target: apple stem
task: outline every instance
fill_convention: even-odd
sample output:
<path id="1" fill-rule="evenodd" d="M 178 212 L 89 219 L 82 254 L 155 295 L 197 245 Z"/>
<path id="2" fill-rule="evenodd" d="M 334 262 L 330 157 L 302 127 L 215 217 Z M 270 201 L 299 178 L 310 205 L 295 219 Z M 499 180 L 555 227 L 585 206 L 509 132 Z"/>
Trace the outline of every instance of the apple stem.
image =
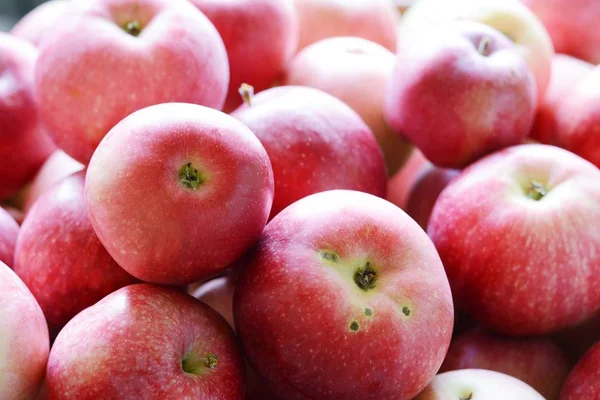
<path id="1" fill-rule="evenodd" d="M 487 57 L 489 54 L 490 49 L 492 40 L 489 36 L 483 36 L 480 41 L 477 49 L 479 53 L 485 57 Z"/>
<path id="2" fill-rule="evenodd" d="M 205 367 L 209 369 L 214 369 L 216 368 L 218 363 L 218 359 L 216 355 L 211 353 L 212 354 L 208 354 L 205 356 L 204 363 Z"/>
<path id="3" fill-rule="evenodd" d="M 125 24 L 124 29 L 127 33 L 135 37 L 139 36 L 141 32 L 141 26 L 138 20 L 132 20 Z"/>
<path id="4" fill-rule="evenodd" d="M 534 200 L 538 201 L 542 199 L 543 197 L 547 195 L 547 192 L 543 185 L 538 181 L 532 180 L 531 183 L 530 181 L 531 185 L 529 188 L 526 193 L 528 197 Z"/>
<path id="5" fill-rule="evenodd" d="M 252 106 L 252 99 L 254 95 L 254 87 L 246 83 L 242 83 L 238 91 L 242 98 L 244 102 L 247 106 Z"/>
<path id="6" fill-rule="evenodd" d="M 191 163 L 188 163 L 182 167 L 179 172 L 179 179 L 182 185 L 194 191 L 197 191 L 202 183 L 204 183 L 204 180 L 196 167 L 195 169 Z"/>

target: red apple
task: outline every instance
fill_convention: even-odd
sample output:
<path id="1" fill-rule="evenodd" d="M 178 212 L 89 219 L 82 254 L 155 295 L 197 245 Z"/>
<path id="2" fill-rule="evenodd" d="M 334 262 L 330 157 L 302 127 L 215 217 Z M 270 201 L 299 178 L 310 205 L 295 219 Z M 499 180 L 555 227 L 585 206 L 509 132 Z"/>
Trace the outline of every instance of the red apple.
<path id="1" fill-rule="evenodd" d="M 588 351 L 584 356 L 576 365 L 570 373 L 562 389 L 560 399 L 563 400 L 590 400 L 600 398 L 600 341 Z"/>
<path id="2" fill-rule="evenodd" d="M 299 51 L 309 45 L 325 38 L 339 36 L 349 36 L 360 37 L 377 43 L 392 51 L 396 51 L 396 33 L 399 14 L 390 0 L 354 0 L 350 1 L 330 0 L 294 0 L 298 16 L 300 35 Z"/>
<path id="3" fill-rule="evenodd" d="M 271 218 L 296 201 L 314 193 L 335 189 L 347 189 L 361 191 L 385 197 L 387 176 L 383 156 L 370 129 L 354 111 L 341 101 L 326 93 L 312 88 L 292 86 L 274 88 L 260 93 L 253 98 L 247 97 L 248 103 L 231 114 L 250 128 L 265 147 L 273 167 L 275 182 L 275 195 Z"/>
<path id="4" fill-rule="evenodd" d="M 552 144 L 557 142 L 558 128 L 558 115 L 566 100 L 573 91 L 576 86 L 592 71 L 593 65 L 581 60 L 562 54 L 556 54 L 552 60 L 552 72 L 546 94 L 539 104 L 533 128 L 530 137 L 539 142 L 547 144 Z"/>
<path id="5" fill-rule="evenodd" d="M 421 174 L 427 170 L 431 164 L 418 149 L 414 149 L 410 157 L 401 170 L 388 180 L 387 191 L 387 200 L 406 211 L 408 199 L 411 191 L 414 184 Z"/>
<path id="6" fill-rule="evenodd" d="M 596 313 L 592 317 L 577 325 L 560 331 L 553 335 L 553 338 L 572 363 L 577 362 L 596 342 L 600 341 L 600 313 Z"/>
<path id="7" fill-rule="evenodd" d="M 4 209 L 0 207 L 0 262 L 1 262 L 9 266 L 13 266 L 14 255 L 14 251 L 19 231 L 19 226 L 12 216 Z"/>
<path id="8" fill-rule="evenodd" d="M 385 122 L 383 111 L 386 87 L 393 70 L 396 58 L 392 52 L 373 42 L 358 37 L 336 37 L 319 41 L 309 46 L 296 55 L 288 67 L 283 83 L 287 85 L 309 86 L 331 94 L 344 102 L 357 112 L 373 132 L 383 152 L 389 175 L 394 175 L 406 162 L 412 150 L 411 144 L 394 133 Z"/>
<path id="9" fill-rule="evenodd" d="M 292 0 L 191 0 L 210 20 L 215 26 L 221 35 L 228 53 L 231 76 L 227 98 L 224 108 L 227 112 L 232 111 L 242 103 L 238 90 L 242 83 L 252 84 L 258 92 L 264 90 L 272 86 L 283 73 L 286 65 L 296 51 L 298 43 L 298 25 L 296 13 Z"/>
<path id="10" fill-rule="evenodd" d="M 5 33 L 0 33 L 0 68 L 2 72 L 0 78 L 0 199 L 4 199 L 14 194 L 30 180 L 55 148 L 54 144 L 46 134 L 39 117 L 38 105 L 34 93 L 34 69 L 37 58 L 37 51 L 33 45 Z"/>
<path id="11" fill-rule="evenodd" d="M 498 31 L 485 25 L 473 22 L 462 21 L 448 23 L 423 35 L 404 42 L 398 52 L 398 59 L 386 94 L 385 116 L 387 121 L 396 132 L 409 138 L 431 162 L 441 167 L 460 168 L 491 152 L 511 145 L 520 144 L 530 131 L 533 121 L 536 104 L 535 81 L 527 65 L 510 41 Z"/>
<path id="12" fill-rule="evenodd" d="M 83 165 L 69 156 L 61 150 L 56 150 L 46 161 L 29 186 L 24 197 L 23 207 L 25 214 L 29 211 L 38 198 L 49 190 L 66 177 L 84 169 Z"/>
<path id="13" fill-rule="evenodd" d="M 282 399 L 412 399 L 432 379 L 442 362 L 450 341 L 453 319 L 453 308 L 450 289 L 437 253 L 424 231 L 400 209 L 383 199 L 360 192 L 337 190 L 315 194 L 293 204 L 272 220 L 265 230 L 257 247 L 239 273 L 234 296 L 234 314 L 237 331 L 251 365 Z"/>
<path id="14" fill-rule="evenodd" d="M 26 15 L 11 29 L 11 34 L 28 41 L 34 45 L 39 46 L 43 38 L 48 35 L 51 30 L 54 29 L 57 22 L 65 13 L 68 7 L 68 0 L 51 0 L 41 4 Z"/>
<path id="15" fill-rule="evenodd" d="M 60 20 L 43 41 L 36 70 L 36 84 L 41 102 L 41 112 L 44 120 L 59 147 L 78 161 L 87 163 L 101 140 L 114 125 L 134 111 L 156 104 L 172 102 L 192 103 L 221 109 L 225 99 L 229 78 L 227 54 L 223 42 L 215 28 L 205 16 L 186 0 L 89 0 L 70 2 L 67 14 Z"/>
<path id="16" fill-rule="evenodd" d="M 80 172 L 65 179 L 51 190 L 40 197 L 26 218 L 20 232 L 15 252 L 14 270 L 33 293 L 40 305 L 48 322 L 51 336 L 55 337 L 59 330 L 80 311 L 94 304 L 109 294 L 124 286 L 135 283 L 135 279 L 124 271 L 111 257 L 99 241 L 92 227 L 84 195 L 84 172 Z"/>
<path id="17" fill-rule="evenodd" d="M 536 335 L 553 332 L 578 323 L 588 318 L 600 309 L 600 292 L 596 289 L 600 284 L 600 171 L 590 163 L 567 151 L 556 147 L 537 144 L 529 144 L 514 147 L 494 154 L 474 164 L 465 170 L 447 186 L 436 202 L 427 230 L 444 263 L 458 306 L 469 313 L 483 326 L 501 333 L 513 335 Z"/>
<path id="18" fill-rule="evenodd" d="M 86 180 L 86 193 L 93 226 L 101 241 L 111 255 L 124 269 L 141 280 L 163 284 L 186 284 L 207 279 L 223 271 L 246 252 L 258 239 L 267 221 L 273 198 L 273 174 L 266 151 L 252 132 L 240 122 L 221 112 L 197 105 L 175 103 L 153 106 L 136 112 L 118 124 L 106 137 L 95 152 L 88 169 Z"/>
<path id="19" fill-rule="evenodd" d="M 424 391 L 419 394 L 414 400 L 502 400 L 508 399 L 521 400 L 546 400 L 542 396 L 527 384 L 513 377 L 498 372 L 480 369 L 466 369 L 448 372 L 437 375 Z"/>
<path id="20" fill-rule="evenodd" d="M 34 398 L 40 389 L 44 375 L 49 349 L 49 337 L 46 323 L 43 313 L 32 294 L 12 270 L 0 261 L 0 397 L 4 400 L 21 400 Z"/>
<path id="21" fill-rule="evenodd" d="M 595 0 L 521 0 L 524 4 L 532 10 L 542 21 L 551 37 L 557 52 L 565 53 L 590 62 L 596 64 L 600 63 L 600 33 L 597 24 L 600 19 L 600 4 Z"/>
<path id="22" fill-rule="evenodd" d="M 548 400 L 558 400 L 563 383 L 570 370 L 570 364 L 558 346 L 551 340 L 547 338 L 536 338 L 528 339 L 504 337 L 476 329 L 462 334 L 453 340 L 440 371 L 443 372 L 464 369 L 484 369 L 500 372 L 521 380 L 535 389 Z"/>
<path id="23" fill-rule="evenodd" d="M 187 294 L 147 284 L 127 286 L 115 292 L 79 314 L 61 331 L 52 348 L 48 362 L 46 388 L 50 399 L 157 399 L 197 399 L 216 400 L 243 399 L 243 365 L 235 337 L 229 326 L 214 310 Z"/>

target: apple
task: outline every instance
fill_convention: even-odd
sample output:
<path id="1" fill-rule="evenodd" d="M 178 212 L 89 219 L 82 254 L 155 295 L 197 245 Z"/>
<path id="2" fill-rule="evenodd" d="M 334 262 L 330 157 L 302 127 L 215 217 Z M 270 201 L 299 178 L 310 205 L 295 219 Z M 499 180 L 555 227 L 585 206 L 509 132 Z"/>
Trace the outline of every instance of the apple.
<path id="1" fill-rule="evenodd" d="M 51 0 L 41 4 L 24 16 L 11 30 L 11 34 L 28 41 L 34 45 L 39 46 L 43 38 L 54 28 L 57 21 L 67 12 L 69 0 Z"/>
<path id="2" fill-rule="evenodd" d="M 84 169 L 83 165 L 69 156 L 61 150 L 56 150 L 46 161 L 30 184 L 26 191 L 24 198 L 23 207 L 24 212 L 27 213 L 39 197 L 48 191 L 63 179 L 75 173 Z"/>
<path id="3" fill-rule="evenodd" d="M 216 400 L 243 399 L 243 364 L 234 334 L 223 318 L 203 303 L 184 293 L 148 284 L 139 284 L 123 288 L 109 295 L 93 306 L 83 311 L 67 324 L 57 337 L 49 356 L 46 381 L 46 388 L 49 398 L 72 399 L 96 398 L 151 399 L 182 398 Z"/>
<path id="4" fill-rule="evenodd" d="M 17 193 L 34 175 L 55 148 L 54 144 L 46 133 L 40 119 L 38 105 L 34 92 L 34 69 L 38 55 L 35 47 L 22 39 L 17 38 L 5 33 L 0 33 L 0 68 L 2 72 L 0 78 L 0 143 L 0 199 L 4 199 Z"/>
<path id="5" fill-rule="evenodd" d="M 600 341 L 600 313 L 596 313 L 590 318 L 575 326 L 560 331 L 554 334 L 553 338 L 560 347 L 564 353 L 572 363 L 577 362 L 596 342 Z"/>
<path id="6" fill-rule="evenodd" d="M 472 400 L 503 400 L 507 399 L 530 400 L 545 400 L 544 397 L 537 392 L 527 384 L 513 377 L 498 372 L 480 369 L 465 369 L 447 372 L 437 375 L 427 387 L 413 400 Z"/>
<path id="7" fill-rule="evenodd" d="M 245 86 L 241 89 L 247 102 L 231 114 L 250 128 L 265 147 L 273 167 L 275 183 L 275 196 L 270 219 L 292 203 L 314 193 L 335 189 L 357 190 L 384 197 L 386 189 L 387 176 L 382 153 L 370 129 L 355 111 L 338 99 L 317 89 L 297 86 L 276 87 L 260 93 L 252 97 Z"/>
<path id="8" fill-rule="evenodd" d="M 19 225 L 23 222 L 24 218 L 24 213 L 20 210 L 13 206 L 9 205 L 2 205 L 0 208 L 1 208 L 9 214 L 17 223 Z"/>
<path id="9" fill-rule="evenodd" d="M 558 126 L 558 115 L 565 102 L 577 86 L 593 69 L 593 65 L 584 61 L 562 54 L 556 54 L 552 59 L 552 72 L 546 94 L 539 104 L 533 128 L 530 137 L 539 142 L 547 144 L 552 144 L 558 141 L 557 135 L 559 135 Z"/>
<path id="10" fill-rule="evenodd" d="M 109 294 L 124 286 L 138 282 L 137 280 L 120 268 L 104 248 L 97 237 L 91 224 L 84 194 L 84 172 L 80 172 L 65 179 L 40 197 L 27 216 L 22 226 L 16 246 L 14 270 L 28 287 L 40 305 L 47 320 L 51 336 L 55 337 L 59 330 L 80 311 L 94 304 Z"/>
<path id="11" fill-rule="evenodd" d="M 86 164 L 103 137 L 121 120 L 135 111 L 156 104 L 172 102 L 193 103 L 219 109 L 223 106 L 229 81 L 229 70 L 226 49 L 216 29 L 204 15 L 186 0 L 90 0 L 71 2 L 67 13 L 47 35 L 42 44 L 36 70 L 36 85 L 40 100 L 42 117 L 59 147 L 76 160 Z"/>
<path id="12" fill-rule="evenodd" d="M 361 37 L 379 44 L 391 51 L 396 51 L 396 43 L 397 25 L 400 15 L 391 0 L 355 0 L 351 1 L 329 0 L 294 0 L 298 16 L 299 28 L 299 51 L 311 44 L 328 37 L 345 36 Z"/>
<path id="13" fill-rule="evenodd" d="M 444 264 L 458 306 L 473 316 L 476 321 L 488 329 L 510 335 L 538 335 L 553 332 L 576 324 L 590 317 L 600 309 L 600 292 L 596 289 L 600 283 L 600 171 L 590 163 L 570 152 L 553 146 L 538 144 L 527 144 L 510 148 L 486 157 L 466 169 L 446 187 L 437 200 L 429 222 L 428 233 L 435 245 Z"/>
<path id="14" fill-rule="evenodd" d="M 521 143 L 529 133 L 532 125 L 536 106 L 535 81 L 527 65 L 514 46 L 504 35 L 492 28 L 476 22 L 462 21 L 447 23 L 420 36 L 404 41 L 398 52 L 397 62 L 389 83 L 385 104 L 385 117 L 392 129 L 411 140 L 434 165 L 449 168 L 461 168 L 495 150 Z"/>
<path id="15" fill-rule="evenodd" d="M 307 47 L 294 57 L 287 69 L 283 84 L 292 85 L 309 86 L 331 94 L 344 102 L 357 112 L 373 132 L 383 152 L 389 175 L 394 175 L 406 162 L 412 150 L 411 144 L 393 132 L 385 121 L 383 111 L 386 87 L 393 71 L 396 59 L 394 53 L 375 43 L 358 37 L 337 37 L 321 40 Z"/>
<path id="16" fill-rule="evenodd" d="M 100 240 L 114 259 L 129 273 L 146 282 L 175 285 L 188 284 L 216 276 L 244 254 L 259 238 L 269 216 L 273 199 L 273 174 L 266 151 L 257 138 L 245 125 L 222 112 L 198 105 L 173 103 L 154 106 L 136 112 L 119 123 L 105 138 L 95 152 L 87 171 L 86 182 L 86 195 L 93 226 Z"/>
<path id="17" fill-rule="evenodd" d="M 440 370 L 442 372 L 464 369 L 485 369 L 503 373 L 519 379 L 534 388 L 548 400 L 558 400 L 563 383 L 569 372 L 570 368 L 569 362 L 558 346 L 550 338 L 513 338 L 501 336 L 478 329 L 474 329 L 466 332 L 455 338 L 452 343 Z"/>
<path id="18" fill-rule="evenodd" d="M 537 99 L 543 99 L 550 78 L 552 57 L 554 53 L 552 41 L 542 22 L 524 5 L 517 0 L 419 0 L 403 15 L 398 34 L 402 41 L 423 35 L 426 31 L 447 21 L 456 20 L 467 20 L 484 23 L 500 31 L 513 41 L 517 50 L 526 61 L 535 78 L 537 86 Z"/>
<path id="19" fill-rule="evenodd" d="M 40 389 L 44 375 L 49 349 L 49 337 L 46 323 L 43 313 L 35 299 L 25 285 L 9 267 L 0 261 L 0 326 L 0 397 L 4 400 L 18 400 L 34 398 Z"/>
<path id="20" fill-rule="evenodd" d="M 431 164 L 418 149 L 414 149 L 411 154 L 408 160 L 401 170 L 388 180 L 386 199 L 402 209 L 406 211 L 407 203 L 412 189 L 417 179 L 428 169 Z"/>
<path id="21" fill-rule="evenodd" d="M 433 378 L 444 358 L 451 338 L 453 319 L 453 305 L 449 285 L 439 258 L 426 233 L 400 209 L 381 198 L 357 191 L 335 190 L 311 195 L 288 207 L 268 224 L 259 242 L 239 272 L 234 295 L 234 318 L 238 334 L 250 363 L 260 377 L 266 381 L 280 398 L 291 399 L 393 398 L 398 400 L 411 399 Z"/>
<path id="22" fill-rule="evenodd" d="M 567 378 L 561 392 L 560 400 L 571 400 L 596 399 L 600 397 L 600 342 L 591 348 L 575 366 Z"/>
<path id="23" fill-rule="evenodd" d="M 545 26 L 552 40 L 557 52 L 565 53 L 590 62 L 596 64 L 600 63 L 600 33 L 596 24 L 600 18 L 600 4 L 595 0 L 522 0 L 524 4 L 538 16 Z"/>
<path id="24" fill-rule="evenodd" d="M 1 262 L 9 266 L 13 266 L 14 251 L 19 231 L 19 226 L 12 216 L 5 209 L 0 207 L 0 262 Z"/>
<path id="25" fill-rule="evenodd" d="M 232 111 L 242 103 L 238 90 L 242 83 L 251 84 L 258 92 L 270 88 L 283 73 L 286 65 L 294 54 L 298 45 L 298 22 L 293 0 L 252 0 L 248 1 L 232 0 L 191 0 L 210 20 L 215 26 L 221 35 L 228 53 L 231 76 L 227 98 L 224 108 L 226 112 Z"/>

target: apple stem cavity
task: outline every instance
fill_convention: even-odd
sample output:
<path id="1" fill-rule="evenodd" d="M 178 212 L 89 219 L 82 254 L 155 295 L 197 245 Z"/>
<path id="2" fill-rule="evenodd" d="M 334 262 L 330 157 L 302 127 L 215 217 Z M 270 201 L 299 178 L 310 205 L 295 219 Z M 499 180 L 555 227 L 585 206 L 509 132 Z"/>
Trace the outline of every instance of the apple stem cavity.
<path id="1" fill-rule="evenodd" d="M 365 267 L 357 269 L 354 275 L 354 280 L 358 287 L 364 291 L 367 291 L 375 288 L 376 276 L 376 272 L 371 266 L 371 262 L 366 262 Z"/>
<path id="2" fill-rule="evenodd" d="M 133 20 L 126 23 L 123 28 L 127 33 L 135 37 L 138 37 L 141 33 L 142 30 L 139 21 L 135 20 Z"/>
<path id="3" fill-rule="evenodd" d="M 184 372 L 194 375 L 199 376 L 207 370 L 213 370 L 217 367 L 218 363 L 218 357 L 212 353 L 207 353 L 201 361 L 198 357 L 193 354 L 191 354 L 183 358 L 182 363 L 182 368 Z"/>
<path id="4" fill-rule="evenodd" d="M 541 200 L 543 197 L 547 195 L 547 191 L 542 184 L 538 181 L 532 180 L 530 183 L 530 187 L 527 189 L 526 194 L 529 198 L 534 200 L 537 201 Z"/>
<path id="5" fill-rule="evenodd" d="M 188 163 L 182 167 L 179 172 L 179 179 L 182 185 L 196 192 L 204 182 L 202 177 L 197 168 L 193 168 L 195 167 L 191 164 L 193 163 Z"/>
<path id="6" fill-rule="evenodd" d="M 466 397 L 462 397 L 462 396 L 458 399 L 460 400 L 472 400 L 473 394 L 474 393 L 469 393 Z"/>
<path id="7" fill-rule="evenodd" d="M 254 87 L 246 83 L 242 83 L 238 91 L 242 98 L 244 102 L 247 106 L 252 106 L 252 100 L 254 96 Z"/>
<path id="8" fill-rule="evenodd" d="M 492 40 L 492 38 L 488 36 L 483 36 L 480 40 L 478 45 L 478 49 L 477 49 L 480 54 L 485 57 L 489 56 L 491 48 Z"/>

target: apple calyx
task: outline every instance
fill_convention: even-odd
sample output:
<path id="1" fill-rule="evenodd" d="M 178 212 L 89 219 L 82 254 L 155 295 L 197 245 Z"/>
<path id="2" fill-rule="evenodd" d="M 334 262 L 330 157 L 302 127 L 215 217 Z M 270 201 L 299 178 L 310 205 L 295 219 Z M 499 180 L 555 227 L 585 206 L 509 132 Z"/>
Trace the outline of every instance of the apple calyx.
<path id="1" fill-rule="evenodd" d="M 179 180 L 182 185 L 196 192 L 204 182 L 204 180 L 197 168 L 193 167 L 192 163 L 187 163 L 180 169 L 179 174 Z"/>
<path id="2" fill-rule="evenodd" d="M 472 392 L 470 393 L 466 396 L 462 396 L 458 399 L 461 400 L 472 400 L 473 394 Z"/>
<path id="3" fill-rule="evenodd" d="M 544 196 L 546 196 L 548 192 L 547 191 L 544 187 L 541 182 L 535 180 L 531 180 L 529 188 L 526 190 L 526 194 L 529 198 L 534 200 L 537 201 L 541 200 Z"/>
<path id="4" fill-rule="evenodd" d="M 252 99 L 254 96 L 254 87 L 246 83 L 242 83 L 238 91 L 242 98 L 244 102 L 247 106 L 252 106 Z"/>
<path id="5" fill-rule="evenodd" d="M 218 363 L 218 357 L 212 353 L 208 353 L 201 359 L 192 353 L 182 359 L 182 367 L 183 371 L 189 374 L 199 376 L 206 372 L 206 370 L 213 370 L 217 367 Z"/>
<path id="6" fill-rule="evenodd" d="M 376 288 L 375 284 L 377 275 L 376 271 L 371 267 L 371 263 L 367 261 L 363 268 L 359 268 L 355 271 L 354 276 L 354 281 L 361 290 L 366 291 Z"/>
<path id="7" fill-rule="evenodd" d="M 477 50 L 482 56 L 486 57 L 490 55 L 491 46 L 492 42 L 492 38 L 488 36 L 484 36 L 480 39 Z"/>
<path id="8" fill-rule="evenodd" d="M 141 34 L 142 28 L 140 23 L 136 20 L 134 20 L 127 22 L 123 27 L 124 31 L 135 37 L 137 37 Z"/>

